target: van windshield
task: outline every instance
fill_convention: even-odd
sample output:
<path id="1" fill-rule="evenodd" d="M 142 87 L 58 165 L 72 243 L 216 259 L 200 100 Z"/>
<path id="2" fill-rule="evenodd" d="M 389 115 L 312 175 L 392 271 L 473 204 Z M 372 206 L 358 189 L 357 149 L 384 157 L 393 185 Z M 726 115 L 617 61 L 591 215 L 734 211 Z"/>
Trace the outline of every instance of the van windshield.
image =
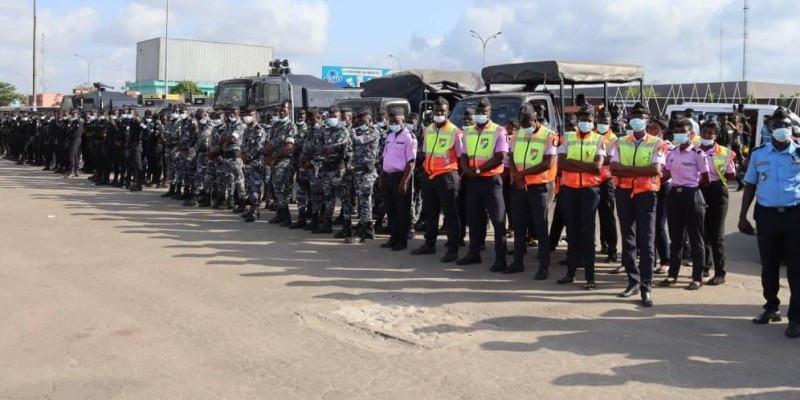
<path id="1" fill-rule="evenodd" d="M 523 99 L 516 97 L 508 97 L 494 96 L 489 98 L 492 107 L 491 120 L 497 124 L 505 127 L 511 119 L 518 119 Z M 480 97 L 472 97 L 460 101 L 452 108 L 450 119 L 456 126 L 463 127 L 463 116 L 466 109 L 474 109 Z"/>

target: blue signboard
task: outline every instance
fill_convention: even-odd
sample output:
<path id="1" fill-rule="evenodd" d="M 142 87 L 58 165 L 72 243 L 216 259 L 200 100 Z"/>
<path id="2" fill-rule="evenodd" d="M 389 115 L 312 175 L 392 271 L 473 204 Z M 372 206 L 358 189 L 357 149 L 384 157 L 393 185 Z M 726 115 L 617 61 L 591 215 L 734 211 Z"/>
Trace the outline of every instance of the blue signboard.
<path id="1" fill-rule="evenodd" d="M 323 66 L 322 66 L 322 79 L 340 87 L 360 87 L 362 83 L 366 82 L 374 78 L 381 77 L 389 73 L 390 69 L 360 67 Z"/>

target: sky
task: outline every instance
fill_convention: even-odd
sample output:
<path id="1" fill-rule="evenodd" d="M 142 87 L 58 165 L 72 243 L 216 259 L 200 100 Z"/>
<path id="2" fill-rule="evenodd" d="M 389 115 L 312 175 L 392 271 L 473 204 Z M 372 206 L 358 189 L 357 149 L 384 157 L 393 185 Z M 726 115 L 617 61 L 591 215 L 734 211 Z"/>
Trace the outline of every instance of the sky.
<path id="1" fill-rule="evenodd" d="M 294 72 L 320 76 L 322 65 L 398 68 L 435 68 L 480 71 L 482 64 L 482 44 L 468 33 L 473 29 L 485 37 L 502 32 L 486 46 L 486 64 L 549 60 L 571 60 L 643 64 L 646 83 L 701 82 L 742 79 L 743 0 L 411 0 L 402 2 L 347 0 L 170 0 L 169 37 L 274 46 L 276 58 L 289 59 Z M 118 87 L 135 78 L 135 42 L 165 35 L 166 0 L 38 0 L 37 85 L 51 92 L 69 93 L 74 86 L 86 82 L 86 62 L 75 56 L 98 58 L 91 63 L 91 80 Z M 800 84 L 800 52 L 794 51 L 800 41 L 800 0 L 750 0 L 747 80 Z M 22 94 L 31 92 L 33 0 L 1 0 L 0 5 L 0 81 L 13 83 Z"/>

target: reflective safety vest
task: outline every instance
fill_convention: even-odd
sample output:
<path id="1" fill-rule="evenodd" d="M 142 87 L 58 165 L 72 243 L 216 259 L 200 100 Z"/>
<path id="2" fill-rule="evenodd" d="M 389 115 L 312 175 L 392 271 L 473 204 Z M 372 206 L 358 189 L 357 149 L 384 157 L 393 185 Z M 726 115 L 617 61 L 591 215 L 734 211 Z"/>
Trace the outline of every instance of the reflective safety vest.
<path id="1" fill-rule="evenodd" d="M 517 171 L 521 172 L 532 167 L 536 167 L 542 163 L 548 145 L 557 146 L 558 136 L 552 131 L 542 125 L 537 131 L 529 135 L 521 129 L 514 135 L 513 160 Z M 525 175 L 525 181 L 526 185 L 547 183 L 554 181 L 557 171 L 557 167 L 556 163 L 552 163 L 551 167 L 547 170 L 539 174 Z"/>
<path id="2" fill-rule="evenodd" d="M 566 155 L 568 160 L 575 160 L 586 163 L 593 163 L 595 158 L 598 145 L 601 140 L 605 140 L 602 135 L 592 130 L 582 138 L 581 138 L 577 132 L 569 132 L 565 134 L 565 143 L 567 151 Z M 575 188 L 593 187 L 598 186 L 601 182 L 600 174 L 581 172 L 562 171 L 562 184 L 568 187 Z"/>
<path id="3" fill-rule="evenodd" d="M 648 134 L 637 144 L 632 133 L 617 141 L 621 166 L 643 167 L 651 166 L 654 152 L 664 152 L 664 148 L 663 141 L 659 138 Z M 652 191 L 657 192 L 660 188 L 660 176 L 638 176 L 636 177 L 619 177 L 618 183 L 620 188 L 625 189 L 632 189 L 632 195 L 645 192 Z"/>
<path id="4" fill-rule="evenodd" d="M 721 183 L 726 187 L 728 186 L 728 182 L 725 176 L 725 171 L 727 166 L 733 159 L 735 155 L 733 151 L 725 147 L 718 144 L 715 144 L 714 150 L 712 156 L 713 160 L 713 164 L 718 176 Z"/>
<path id="5" fill-rule="evenodd" d="M 607 140 L 606 144 L 609 149 L 618 139 L 617 135 L 613 131 L 609 130 L 603 136 L 604 139 Z M 605 181 L 612 178 L 610 169 L 610 165 L 602 165 L 601 168 L 601 172 L 600 176 L 601 182 Z"/>
<path id="6" fill-rule="evenodd" d="M 495 156 L 494 149 L 501 127 L 493 122 L 489 122 L 480 133 L 475 125 L 467 126 L 464 132 L 465 151 L 469 161 L 469 167 L 473 169 L 479 168 L 485 163 Z M 487 171 L 481 170 L 480 176 L 485 177 L 497 176 L 502 174 L 504 167 L 501 162 L 497 167 Z"/>
<path id="7" fill-rule="evenodd" d="M 455 149 L 455 142 L 460 129 L 449 121 L 439 130 L 433 123 L 425 128 L 423 139 L 425 146 L 425 157 L 423 167 L 430 180 L 442 174 L 458 170 L 458 158 Z"/>

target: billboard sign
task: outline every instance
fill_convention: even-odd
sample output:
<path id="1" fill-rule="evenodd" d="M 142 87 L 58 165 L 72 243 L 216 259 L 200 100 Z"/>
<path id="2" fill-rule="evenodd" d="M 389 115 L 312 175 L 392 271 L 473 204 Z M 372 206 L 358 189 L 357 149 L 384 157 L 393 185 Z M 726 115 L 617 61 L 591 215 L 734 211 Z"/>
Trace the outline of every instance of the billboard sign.
<path id="1" fill-rule="evenodd" d="M 387 75 L 392 70 L 388 69 L 361 67 L 322 66 L 322 78 L 330 83 L 343 88 L 350 87 L 360 87 L 362 83 L 366 82 L 372 79 Z"/>

